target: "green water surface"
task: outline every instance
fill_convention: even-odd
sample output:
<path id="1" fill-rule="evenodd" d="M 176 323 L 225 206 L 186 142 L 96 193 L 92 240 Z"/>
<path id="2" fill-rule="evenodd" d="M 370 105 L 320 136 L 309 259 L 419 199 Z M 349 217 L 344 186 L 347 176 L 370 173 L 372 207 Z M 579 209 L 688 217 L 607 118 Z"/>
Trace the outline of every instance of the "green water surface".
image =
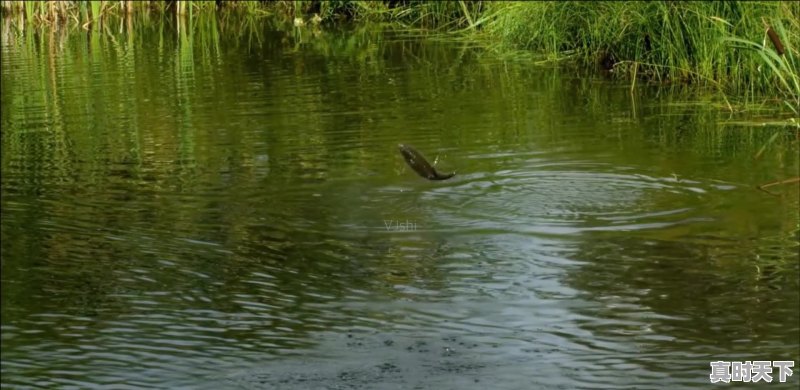
<path id="1" fill-rule="evenodd" d="M 226 388 L 708 388 L 711 361 L 782 360 L 800 361 L 800 308 L 798 184 L 769 187 L 773 195 L 756 189 L 757 185 L 798 175 L 798 144 L 795 131 L 748 125 L 703 96 L 641 84 L 632 93 L 628 84 L 519 60 L 507 60 L 468 45 L 421 38 L 408 33 L 279 28 L 264 21 L 244 29 L 230 18 L 181 27 L 169 21 L 133 25 L 124 21 L 89 28 L 34 28 L 3 22 L 2 57 L 2 387 L 19 389 Z M 428 182 L 408 168 L 397 149 L 399 143 L 412 144 L 454 179 Z M 768 388 L 798 388 L 800 373 L 772 385 Z"/>

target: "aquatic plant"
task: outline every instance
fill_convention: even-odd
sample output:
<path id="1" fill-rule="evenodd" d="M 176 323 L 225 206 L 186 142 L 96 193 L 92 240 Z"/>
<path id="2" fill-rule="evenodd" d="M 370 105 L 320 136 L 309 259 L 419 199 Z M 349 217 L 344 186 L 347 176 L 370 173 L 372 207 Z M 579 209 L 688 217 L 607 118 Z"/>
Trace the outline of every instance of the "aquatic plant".
<path id="1" fill-rule="evenodd" d="M 742 50 L 731 50 L 730 37 L 754 41 L 764 34 L 763 20 L 769 20 L 788 43 L 793 42 L 789 35 L 797 35 L 800 5 L 788 2 L 713 3 L 703 2 L 575 2 L 558 2 L 489 3 L 493 17 L 483 28 L 489 35 L 499 37 L 502 43 L 513 48 L 521 48 L 550 54 L 554 58 L 569 56 L 576 58 L 585 65 L 611 68 L 619 75 L 665 83 L 678 81 L 715 87 L 717 83 L 724 85 L 726 93 L 768 93 L 773 91 L 774 81 L 771 74 L 759 71 L 764 64 L 762 56 L 754 52 Z"/>
<path id="2" fill-rule="evenodd" d="M 200 15 L 218 15 L 222 20 L 235 13 L 252 26 L 256 18 L 266 15 L 281 17 L 288 23 L 295 20 L 306 28 L 316 24 L 344 20 L 388 21 L 401 26 L 446 33 L 449 38 L 467 38 L 483 43 L 492 50 L 523 50 L 541 55 L 547 61 L 567 60 L 584 68 L 608 69 L 613 76 L 630 80 L 633 89 L 637 82 L 682 83 L 721 92 L 723 97 L 731 96 L 744 97 L 750 101 L 772 96 L 780 97 L 793 113 L 797 113 L 800 100 L 797 47 L 800 15 L 800 2 L 749 2 L 593 2 L 571 1 L 514 2 L 389 0 L 385 1 L 311 0 L 253 1 L 80 1 L 3 1 L 3 12 L 23 14 L 27 23 L 52 23 L 74 21 L 88 29 L 92 23 L 102 23 L 104 16 L 154 13 L 175 15 L 195 19 Z M 780 41 L 781 51 L 773 46 Z"/>

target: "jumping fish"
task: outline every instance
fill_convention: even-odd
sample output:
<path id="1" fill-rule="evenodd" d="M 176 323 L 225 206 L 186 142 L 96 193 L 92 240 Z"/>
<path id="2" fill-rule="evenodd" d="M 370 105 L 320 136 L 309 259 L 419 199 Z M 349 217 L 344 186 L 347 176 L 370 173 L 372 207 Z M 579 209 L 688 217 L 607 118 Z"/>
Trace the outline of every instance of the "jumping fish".
<path id="1" fill-rule="evenodd" d="M 424 178 L 431 180 L 445 180 L 455 176 L 455 172 L 444 174 L 438 173 L 434 167 L 415 149 L 411 145 L 399 144 L 398 146 L 403 157 L 410 167 L 417 173 Z"/>

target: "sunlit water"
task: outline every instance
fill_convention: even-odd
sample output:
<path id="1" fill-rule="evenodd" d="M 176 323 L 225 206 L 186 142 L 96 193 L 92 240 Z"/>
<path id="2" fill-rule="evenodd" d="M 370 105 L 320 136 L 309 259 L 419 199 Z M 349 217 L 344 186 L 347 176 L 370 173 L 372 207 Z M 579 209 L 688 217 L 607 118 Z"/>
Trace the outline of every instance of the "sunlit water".
<path id="1" fill-rule="evenodd" d="M 756 189 L 757 185 L 798 175 L 798 144 L 789 131 L 757 158 L 753 158 L 776 130 L 723 125 L 727 114 L 712 106 L 675 104 L 693 98 L 642 86 L 631 96 L 628 86 L 518 61 L 507 62 L 459 45 L 404 38 L 402 34 L 282 32 L 266 27 L 258 37 L 225 33 L 214 43 L 201 33 L 177 35 L 172 26 L 146 28 L 130 36 L 116 26 L 102 34 L 16 32 L 4 25 L 2 56 L 2 387 L 9 388 L 648 388 L 709 386 L 710 360 L 800 360 L 800 305 L 798 273 L 798 186 L 773 186 L 773 195 Z M 410 143 L 456 177 L 428 183 L 405 165 L 396 144 Z M 796 388 L 800 374 L 783 383 L 769 388 Z"/>

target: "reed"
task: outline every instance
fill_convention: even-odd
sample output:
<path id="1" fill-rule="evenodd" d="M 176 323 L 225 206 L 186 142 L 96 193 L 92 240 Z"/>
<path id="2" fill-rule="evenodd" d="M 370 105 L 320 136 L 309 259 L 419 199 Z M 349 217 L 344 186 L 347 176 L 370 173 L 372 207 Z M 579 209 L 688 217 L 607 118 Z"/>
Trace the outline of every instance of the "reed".
<path id="1" fill-rule="evenodd" d="M 664 83 L 677 81 L 710 86 L 724 85 L 726 93 L 769 93 L 774 91 L 776 81 L 786 74 L 763 71 L 763 66 L 771 64 L 784 72 L 792 69 L 782 68 L 777 56 L 754 50 L 738 50 L 732 43 L 759 42 L 767 35 L 762 20 L 768 20 L 785 42 L 786 54 L 783 58 L 796 57 L 796 47 L 791 47 L 796 41 L 800 5 L 789 2 L 716 3 L 712 2 L 531 2 L 509 3 L 486 3 L 492 18 L 485 26 L 485 33 L 507 46 L 549 54 L 553 58 L 574 57 L 586 66 L 607 67 L 618 75 Z M 763 49 L 765 45 L 760 44 L 749 48 Z"/>
<path id="2" fill-rule="evenodd" d="M 761 61 L 761 65 L 757 69 L 757 74 L 761 75 L 771 83 L 771 87 L 783 101 L 787 108 L 796 115 L 800 115 L 800 51 L 797 46 L 800 41 L 800 22 L 796 19 L 791 22 L 790 28 L 786 28 L 781 20 L 765 21 L 765 38 L 759 42 L 735 37 L 731 37 L 727 39 L 733 46 L 756 54 Z"/>
<path id="3" fill-rule="evenodd" d="M 466 29 L 475 25 L 476 21 L 485 10 L 484 2 L 478 1 L 406 1 L 400 6 L 391 9 L 387 14 L 391 20 L 417 27 L 451 30 Z"/>
<path id="4" fill-rule="evenodd" d="M 612 76 L 630 80 L 632 89 L 637 82 L 667 83 L 683 83 L 722 92 L 723 96 L 745 97 L 750 100 L 767 97 L 777 97 L 796 114 L 800 109 L 800 84 L 798 73 L 798 47 L 800 27 L 800 3 L 760 1 L 748 2 L 595 2 L 573 1 L 511 2 L 391 0 L 382 1 L 311 0 L 252 1 L 184 1 L 164 0 L 142 1 L 9 1 L 3 2 L 3 12 L 23 14 L 27 23 L 54 23 L 75 20 L 85 27 L 107 15 L 156 13 L 162 15 L 172 12 L 176 18 L 195 19 L 201 15 L 218 15 L 221 21 L 231 14 L 237 14 L 237 23 L 254 25 L 257 18 L 267 15 L 280 16 L 299 25 L 349 20 L 372 22 L 392 22 L 401 26 L 447 33 L 447 38 L 472 39 L 496 51 L 524 50 L 548 61 L 564 61 L 583 67 L 609 70 Z"/>

